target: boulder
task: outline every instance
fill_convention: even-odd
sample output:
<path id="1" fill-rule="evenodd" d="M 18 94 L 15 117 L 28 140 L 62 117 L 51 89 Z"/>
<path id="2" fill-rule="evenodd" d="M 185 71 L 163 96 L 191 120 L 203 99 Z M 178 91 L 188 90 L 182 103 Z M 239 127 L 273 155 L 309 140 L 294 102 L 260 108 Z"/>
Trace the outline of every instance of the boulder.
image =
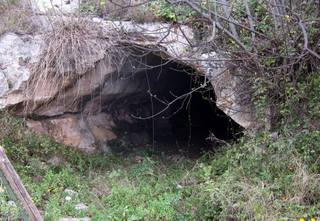
<path id="1" fill-rule="evenodd" d="M 75 205 L 75 209 L 79 211 L 84 211 L 88 209 L 88 206 L 83 203 L 79 203 Z"/>
<path id="2" fill-rule="evenodd" d="M 0 108 L 15 105 L 23 101 L 26 101 L 28 98 L 23 95 L 22 90 L 24 89 L 25 83 L 30 77 L 30 72 L 29 65 L 38 61 L 39 55 L 41 52 L 41 47 L 43 43 L 41 36 L 37 35 L 36 36 L 26 35 L 20 36 L 16 34 L 12 33 L 6 33 L 0 37 Z"/>
<path id="3" fill-rule="evenodd" d="M 54 82 L 43 81 L 33 97 L 28 96 L 26 82 L 30 78 L 31 68 L 39 59 L 41 55 L 41 48 L 45 46 L 42 35 L 18 35 L 10 32 L 0 36 L 0 108 L 15 108 L 17 115 L 40 116 L 41 120 L 28 119 L 27 124 L 35 132 L 47 134 L 64 144 L 73 146 L 85 152 L 90 153 L 100 150 L 108 152 L 107 142 L 117 138 L 114 129 L 116 125 L 114 117 L 107 112 L 115 105 L 121 106 L 129 103 L 138 104 L 141 99 L 139 92 L 148 90 L 148 86 L 145 80 L 140 80 L 143 76 L 132 78 L 133 74 L 142 72 L 149 66 L 145 62 L 146 57 L 134 58 L 130 56 L 119 59 L 119 64 L 111 63 L 107 57 L 98 56 L 90 58 L 95 67 L 91 67 L 74 82 L 66 82 L 63 92 L 56 88 Z M 92 21 L 98 23 L 106 30 L 120 30 L 131 37 L 127 44 L 137 48 L 146 48 L 150 51 L 154 50 L 158 54 L 157 56 L 172 60 L 192 68 L 207 77 L 208 81 L 213 86 L 216 96 L 216 102 L 218 107 L 240 125 L 245 128 L 253 128 L 255 123 L 255 112 L 245 82 L 226 67 L 220 56 L 216 53 L 203 53 L 193 49 L 190 44 L 193 38 L 193 33 L 191 29 L 185 26 L 179 26 L 159 23 L 145 24 L 138 24 L 131 22 L 107 22 L 95 17 Z M 132 118 L 128 113 L 119 108 L 116 116 L 118 121 L 131 122 Z"/>
<path id="4" fill-rule="evenodd" d="M 36 132 L 49 135 L 56 139 L 57 141 L 67 145 L 73 146 L 78 148 L 78 149 L 87 153 L 92 153 L 96 150 L 94 137 L 83 118 L 73 115 L 65 115 L 62 117 L 37 121 L 32 121 L 34 120 L 27 121 L 27 126 Z"/>
<path id="5" fill-rule="evenodd" d="M 84 152 L 89 153 L 93 153 L 100 150 L 101 151 L 107 152 L 108 148 L 103 145 L 108 141 L 118 138 L 115 134 L 112 129 L 113 124 L 111 116 L 101 113 L 97 115 L 82 116 L 67 114 L 60 117 L 55 118 L 51 118 L 43 120 L 27 120 L 27 126 L 35 132 L 43 134 L 47 134 L 51 136 L 59 142 L 68 145 L 75 147 Z"/>
<path id="6" fill-rule="evenodd" d="M 78 0 L 31 0 L 32 7 L 34 12 L 41 13 L 45 13 L 54 12 L 63 13 L 63 14 L 67 13 L 71 14 L 77 12 L 79 8 L 80 4 L 80 1 Z"/>

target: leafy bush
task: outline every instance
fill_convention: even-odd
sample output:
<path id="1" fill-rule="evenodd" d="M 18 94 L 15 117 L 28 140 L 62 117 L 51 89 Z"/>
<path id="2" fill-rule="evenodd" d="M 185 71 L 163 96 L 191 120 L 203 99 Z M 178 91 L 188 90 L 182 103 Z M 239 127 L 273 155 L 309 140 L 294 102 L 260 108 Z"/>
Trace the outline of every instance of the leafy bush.
<path id="1" fill-rule="evenodd" d="M 194 11 L 187 7 L 183 6 L 175 6 L 168 3 L 164 0 L 156 0 L 158 1 L 153 1 L 150 5 L 150 10 L 158 17 L 170 22 L 176 22 L 178 21 L 187 22 L 188 19 L 192 18 L 196 14 Z"/>
<path id="2" fill-rule="evenodd" d="M 319 106 L 320 98 L 320 76 L 319 71 L 313 73 L 309 76 L 305 77 L 297 82 L 287 82 L 285 86 L 285 102 L 282 103 L 280 107 L 280 112 L 282 115 L 282 123 L 290 132 L 293 128 L 295 132 L 298 128 L 299 129 L 311 131 L 316 129 L 320 129 L 320 104 Z"/>
<path id="3" fill-rule="evenodd" d="M 296 102 L 301 102 L 303 95 L 297 100 L 299 90 L 304 90 L 300 84 L 307 88 L 309 82 L 319 68 L 320 49 L 317 43 L 319 38 L 319 7 L 314 7 L 314 3 L 303 1 L 279 1 L 276 5 L 269 1 L 252 0 L 244 1 L 238 0 L 215 2 L 196 0 L 192 1 L 184 0 L 173 0 L 169 1 L 156 1 L 154 10 L 156 14 L 172 22 L 180 21 L 183 23 L 185 19 L 178 19 L 180 8 L 182 15 L 188 17 L 193 14 L 196 18 L 192 23 L 195 30 L 200 33 L 196 50 L 208 52 L 214 51 L 226 59 L 225 65 L 236 69 L 235 74 L 247 85 L 240 93 L 253 96 L 240 96 L 243 103 L 250 103 L 254 101 L 257 106 L 258 113 L 257 120 L 261 128 L 276 130 L 288 123 L 287 118 L 290 113 L 284 112 L 301 106 Z M 291 106 L 284 109 L 280 106 L 291 102 Z M 208 62 L 216 62 L 209 59 Z"/>

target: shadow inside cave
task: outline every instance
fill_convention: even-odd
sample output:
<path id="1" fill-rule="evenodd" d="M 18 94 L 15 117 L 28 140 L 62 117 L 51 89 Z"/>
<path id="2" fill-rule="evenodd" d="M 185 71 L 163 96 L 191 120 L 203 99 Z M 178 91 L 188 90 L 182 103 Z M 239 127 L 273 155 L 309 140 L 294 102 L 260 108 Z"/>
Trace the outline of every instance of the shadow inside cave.
<path id="1" fill-rule="evenodd" d="M 145 88 L 135 94 L 119 99 L 114 106 L 113 110 L 114 115 L 124 109 L 132 117 L 132 121 L 129 123 L 120 119 L 116 121 L 117 127 L 117 133 L 121 139 L 117 146 L 152 148 L 155 151 L 175 153 L 185 153 L 193 155 L 200 155 L 205 152 L 213 149 L 218 145 L 234 140 L 241 135 L 242 128 L 234 121 L 217 107 L 215 103 L 216 99 L 214 91 L 211 84 L 206 78 L 189 67 L 185 65 L 172 61 L 164 60 L 153 54 L 145 57 L 144 62 L 150 67 L 136 72 L 130 76 L 132 82 L 139 81 Z M 115 115 L 115 119 L 120 118 Z"/>

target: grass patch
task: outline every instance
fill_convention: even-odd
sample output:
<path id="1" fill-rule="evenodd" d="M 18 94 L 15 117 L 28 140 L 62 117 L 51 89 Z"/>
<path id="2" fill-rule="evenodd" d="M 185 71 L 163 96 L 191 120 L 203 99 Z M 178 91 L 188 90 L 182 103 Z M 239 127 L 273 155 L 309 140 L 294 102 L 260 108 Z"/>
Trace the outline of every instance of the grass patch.
<path id="1" fill-rule="evenodd" d="M 302 217 L 309 218 L 318 216 L 320 205 L 320 180 L 319 175 L 320 131 L 314 131 L 297 133 L 294 137 L 279 136 L 276 140 L 267 134 L 262 134 L 254 138 L 247 138 L 229 147 L 222 148 L 213 153 L 209 153 L 198 160 L 191 160 L 184 158 L 178 163 L 166 155 L 144 150 L 137 150 L 125 155 L 84 155 L 69 148 L 58 144 L 46 137 L 19 130 L 24 135 L 14 137 L 8 136 L 2 137 L 1 141 L 37 206 L 44 212 L 46 220 L 57 220 L 61 217 L 83 217 L 88 216 L 95 220 L 296 220 Z M 5 121 L 13 123 L 15 130 L 23 126 L 23 122 L 11 119 Z M 83 203 L 88 206 L 88 210 L 80 211 L 74 208 L 78 203 Z M 60 163 L 53 165 L 50 160 L 55 156 L 61 158 Z"/>
<path id="2" fill-rule="evenodd" d="M 0 173 L 0 218 L 2 220 L 18 220 L 19 217 L 21 217 L 23 212 L 15 202 L 16 201 L 11 200 L 12 196 L 12 194 L 8 188 L 6 186 L 8 185 L 2 180 L 2 174 Z"/>

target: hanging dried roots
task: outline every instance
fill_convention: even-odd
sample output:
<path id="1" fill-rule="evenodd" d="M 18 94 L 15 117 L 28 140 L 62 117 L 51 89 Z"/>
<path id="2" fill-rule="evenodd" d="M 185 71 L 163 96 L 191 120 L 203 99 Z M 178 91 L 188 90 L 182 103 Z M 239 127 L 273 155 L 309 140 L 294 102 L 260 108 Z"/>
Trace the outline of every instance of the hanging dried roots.
<path id="1" fill-rule="evenodd" d="M 119 43 L 121 36 L 119 32 L 108 30 L 99 23 L 90 20 L 85 18 L 75 17 L 62 18 L 56 21 L 52 22 L 52 29 L 44 34 L 44 45 L 42 49 L 42 53 L 39 60 L 31 69 L 32 74 L 28 82 L 27 96 L 32 102 L 34 106 L 37 102 L 48 103 L 53 98 L 62 93 L 68 88 L 77 82 L 78 79 L 95 67 L 95 63 L 104 58 L 110 65 L 120 65 L 124 54 Z"/>

